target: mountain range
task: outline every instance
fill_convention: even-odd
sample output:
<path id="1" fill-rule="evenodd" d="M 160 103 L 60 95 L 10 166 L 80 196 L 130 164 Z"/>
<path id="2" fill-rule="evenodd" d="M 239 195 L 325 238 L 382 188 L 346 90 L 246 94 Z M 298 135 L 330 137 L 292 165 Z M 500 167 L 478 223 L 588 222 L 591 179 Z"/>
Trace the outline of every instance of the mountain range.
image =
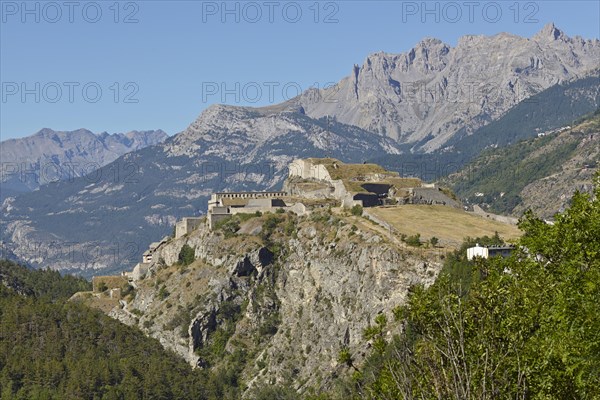
<path id="1" fill-rule="evenodd" d="M 460 38 L 455 48 L 437 39 L 424 39 L 408 52 L 400 54 L 377 53 L 369 55 L 361 66 L 355 65 L 351 74 L 331 88 L 304 92 L 299 100 L 309 116 L 316 118 L 331 116 L 338 120 L 391 138 L 400 143 L 409 144 L 415 150 L 427 152 L 442 148 L 461 128 L 470 133 L 503 115 L 507 110 L 533 95 L 554 85 L 580 77 L 599 67 L 600 53 L 600 40 L 584 40 L 580 37 L 570 38 L 553 24 L 549 24 L 530 39 L 506 33 L 500 33 L 494 36 L 468 35 Z"/>
<path id="2" fill-rule="evenodd" d="M 285 177 L 287 165 L 296 157 L 333 156 L 361 163 L 366 155 L 398 151 L 390 139 L 367 132 L 359 128 L 325 120 L 314 120 L 295 110 L 285 111 L 260 110 L 218 105 L 206 110 L 188 129 L 158 145 L 127 154 L 89 175 L 71 180 L 51 183 L 34 192 L 6 199 L 3 204 L 3 255 L 21 260 L 35 266 L 50 265 L 61 270 L 92 275 L 103 269 L 110 271 L 130 269 L 150 242 L 170 233 L 178 217 L 202 214 L 206 210 L 207 200 L 212 192 L 231 190 L 256 190 L 278 187 Z"/>
<path id="3" fill-rule="evenodd" d="M 461 169 L 468 163 L 474 160 L 482 151 L 506 147 L 555 129 L 568 126 L 583 115 L 592 113 L 600 107 L 600 70 L 592 70 L 588 76 L 555 85 L 519 103 L 497 119 L 469 134 L 465 128 L 461 128 L 446 144 L 444 148 L 428 153 L 416 153 L 388 154 L 381 156 L 375 156 L 369 161 L 382 165 L 391 170 L 399 171 L 403 174 L 411 174 L 428 181 L 437 180 Z"/>
<path id="4" fill-rule="evenodd" d="M 89 175 L 45 185 L 35 192 L 5 199 L 2 205 L 2 249 L 5 257 L 15 258 L 36 266 L 46 266 L 87 275 L 130 269 L 150 243 L 170 233 L 177 218 L 202 214 L 212 191 L 250 190 L 278 188 L 285 177 L 288 163 L 298 157 L 334 157 L 349 162 L 361 162 L 386 156 L 399 160 L 421 154 L 463 153 L 471 137 L 477 138 L 480 130 L 503 118 L 521 123 L 541 113 L 548 103 L 534 101 L 526 113 L 516 107 L 526 100 L 560 89 L 566 102 L 578 106 L 558 108 L 556 119 L 546 124 L 548 129 L 560 127 L 565 119 L 578 117 L 598 108 L 598 61 L 600 57 L 600 41 L 568 37 L 551 23 L 531 39 L 507 34 L 462 37 L 454 48 L 434 39 L 423 40 L 407 53 L 396 55 L 377 53 L 369 56 L 361 67 L 355 66 L 351 75 L 329 89 L 311 90 L 285 103 L 263 108 L 238 107 L 219 105 L 210 106 L 185 130 L 159 144 L 126 154 Z M 499 128 L 480 148 L 508 144 Z M 527 128 L 517 135 L 519 139 L 537 135 L 535 128 Z"/>
<path id="5" fill-rule="evenodd" d="M 169 136 L 162 130 L 138 131 L 110 134 L 106 132 L 96 134 L 86 129 L 80 129 L 72 131 L 55 131 L 49 128 L 45 128 L 32 135 L 22 138 L 5 140 L 0 143 L 0 157 L 2 161 L 2 172 L 0 180 L 2 191 L 0 197 L 4 199 L 10 195 L 34 190 L 45 184 L 59 180 L 71 179 L 91 173 L 100 167 L 110 163 L 125 153 L 137 150 L 160 143 Z"/>

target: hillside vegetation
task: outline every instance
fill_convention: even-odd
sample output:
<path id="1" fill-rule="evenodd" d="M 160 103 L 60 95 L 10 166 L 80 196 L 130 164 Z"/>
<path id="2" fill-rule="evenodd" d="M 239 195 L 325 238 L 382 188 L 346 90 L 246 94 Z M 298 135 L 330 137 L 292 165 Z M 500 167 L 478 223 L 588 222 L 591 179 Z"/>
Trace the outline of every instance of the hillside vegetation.
<path id="1" fill-rule="evenodd" d="M 129 327 L 99 312 L 78 303 L 67 302 L 66 299 L 79 290 L 89 290 L 91 285 L 82 279 L 70 277 L 61 277 L 57 272 L 43 271 L 34 271 L 7 261 L 0 261 L 0 272 L 3 284 L 0 284 L 0 399 L 5 400 L 17 399 L 22 400 L 40 399 L 53 400 L 76 399 L 102 400 L 115 399 L 221 399 L 220 391 L 214 385 L 210 374 L 192 370 L 186 363 L 174 354 L 164 350 L 158 341 L 147 337 L 137 329 Z"/>
<path id="2" fill-rule="evenodd" d="M 347 366 L 347 379 L 321 398 L 334 399 L 489 399 L 495 398 L 550 399 L 596 399 L 600 397 L 600 258 L 600 175 L 597 174 L 594 196 L 578 193 L 572 198 L 572 207 L 556 217 L 556 225 L 548 225 L 529 212 L 519 225 L 525 234 L 519 241 L 520 248 L 509 258 L 480 259 L 470 262 L 465 259 L 465 246 L 448 259 L 436 283 L 428 288 L 418 285 L 413 288 L 406 305 L 396 308 L 391 315 L 381 314 L 364 332 L 363 339 L 372 343 L 371 357 L 365 363 L 356 365 L 353 352 L 340 352 L 339 362 Z M 391 338 L 388 332 L 392 322 L 399 323 L 404 327 Z"/>
<path id="3" fill-rule="evenodd" d="M 77 292 L 91 289 L 91 283 L 82 278 L 75 277 L 69 275 L 63 276 L 59 272 L 50 270 L 38 270 L 34 271 L 18 264 L 5 260 L 0 260 L 0 284 L 17 293 L 23 294 L 28 296 L 50 301 L 63 300 L 67 299 Z"/>
<path id="4" fill-rule="evenodd" d="M 555 212 L 563 210 L 575 189 L 590 191 L 593 173 L 598 167 L 600 160 L 600 110 L 594 113 L 575 122 L 578 124 L 565 131 L 523 141 L 509 147 L 485 151 L 474 161 L 458 173 L 449 177 L 448 181 L 456 193 L 468 203 L 481 205 L 495 212 L 520 215 L 528 208 L 532 208 L 543 217 L 551 217 Z"/>

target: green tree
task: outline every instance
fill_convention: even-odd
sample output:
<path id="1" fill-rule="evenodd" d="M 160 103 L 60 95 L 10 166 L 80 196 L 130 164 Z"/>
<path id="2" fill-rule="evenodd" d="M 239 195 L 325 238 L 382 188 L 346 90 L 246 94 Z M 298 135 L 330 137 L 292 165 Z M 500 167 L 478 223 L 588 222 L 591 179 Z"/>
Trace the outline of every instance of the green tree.
<path id="1" fill-rule="evenodd" d="M 408 245 L 416 247 L 420 247 L 422 245 L 421 240 L 420 234 L 418 232 L 417 234 L 409 236 L 405 239 L 405 241 Z"/>
<path id="2" fill-rule="evenodd" d="M 340 350 L 338 354 L 337 362 L 340 364 L 345 365 L 352 368 L 356 371 L 358 372 L 359 371 L 357 367 L 356 367 L 354 363 L 354 359 L 351 354 L 350 350 L 347 346 L 343 346 Z"/>
<path id="3" fill-rule="evenodd" d="M 178 260 L 178 261 L 181 265 L 186 266 L 190 264 L 194 261 L 195 257 L 195 251 L 192 247 L 187 244 L 184 244 L 179 253 Z"/>
<path id="4" fill-rule="evenodd" d="M 133 399 L 143 398 L 205 399 L 204 388 L 209 379 L 191 368 L 173 353 L 164 350 L 156 340 L 147 337 L 137 329 L 124 325 L 100 312 L 68 299 L 65 295 L 77 289 L 81 283 L 79 279 L 26 269 L 6 261 L 0 261 L 1 281 L 9 285 L 0 284 L 0 398 L 5 399 Z M 89 288 L 89 282 L 84 287 Z"/>
<path id="5" fill-rule="evenodd" d="M 445 267 L 435 284 L 428 288 L 417 286 L 412 289 L 407 304 L 394 310 L 395 317 L 403 326 L 402 334 L 385 343 L 383 350 L 378 345 L 361 370 L 360 393 L 368 393 L 368 398 L 479 399 L 506 398 L 551 399 L 600 399 L 600 227 L 600 174 L 595 179 L 594 196 L 575 193 L 570 209 L 556 216 L 554 225 L 547 224 L 530 213 L 526 213 L 519 226 L 524 232 L 513 255 L 508 259 L 497 258 L 467 263 L 459 254 L 448 257 L 447 264 L 467 266 L 469 278 L 454 273 L 455 269 Z M 365 331 L 365 338 L 377 339 L 381 337 L 383 321 L 378 321 Z M 489 241 L 501 240 L 496 236 Z"/>

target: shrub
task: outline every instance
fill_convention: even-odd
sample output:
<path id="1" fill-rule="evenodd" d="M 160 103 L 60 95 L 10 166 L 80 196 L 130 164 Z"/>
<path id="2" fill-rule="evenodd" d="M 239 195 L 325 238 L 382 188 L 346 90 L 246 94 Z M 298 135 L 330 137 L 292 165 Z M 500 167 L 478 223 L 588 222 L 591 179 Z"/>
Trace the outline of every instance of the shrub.
<path id="1" fill-rule="evenodd" d="M 286 235 L 291 237 L 296 230 L 296 226 L 294 221 L 291 217 L 287 222 L 284 230 Z"/>
<path id="2" fill-rule="evenodd" d="M 226 222 L 220 227 L 226 239 L 230 238 L 236 235 L 237 231 L 240 229 L 240 225 L 238 219 L 236 218 L 233 218 L 226 220 Z"/>
<path id="3" fill-rule="evenodd" d="M 282 221 L 281 217 L 271 214 L 267 216 L 267 217 L 262 226 L 261 236 L 264 240 L 268 241 L 278 226 Z"/>
<path id="4" fill-rule="evenodd" d="M 348 348 L 349 347 L 344 346 L 340 351 L 338 355 L 338 359 L 337 360 L 339 364 L 343 364 L 347 366 L 351 366 L 353 362 L 350 352 Z"/>
<path id="5" fill-rule="evenodd" d="M 416 235 L 408 236 L 405 241 L 408 245 L 416 247 L 420 247 L 422 244 L 420 239 L 420 234 L 417 233 Z"/>
<path id="6" fill-rule="evenodd" d="M 187 244 L 184 244 L 184 245 L 180 251 L 178 258 L 179 263 L 184 266 L 186 266 L 190 264 L 194 261 L 195 257 L 195 251 L 192 247 Z"/>
<path id="7" fill-rule="evenodd" d="M 263 324 L 260 325 L 259 330 L 259 334 L 262 336 L 271 336 L 277 333 L 280 322 L 279 316 L 275 314 L 271 314 L 264 320 Z"/>
<path id="8" fill-rule="evenodd" d="M 189 334 L 188 329 L 191 322 L 191 318 L 190 314 L 188 310 L 181 307 L 174 316 L 168 323 L 164 325 L 164 329 L 169 330 L 177 330 L 181 338 L 188 338 Z"/>
<path id="9" fill-rule="evenodd" d="M 159 291 L 158 296 L 160 300 L 163 300 L 167 298 L 170 294 L 170 292 L 168 291 L 164 285 L 163 285 Z"/>
<path id="10" fill-rule="evenodd" d="M 321 211 L 317 211 L 319 212 L 313 212 L 310 216 L 311 221 L 317 223 L 319 222 L 326 223 L 329 221 L 329 215 Z"/>
<path id="11" fill-rule="evenodd" d="M 357 204 L 358 205 L 354 205 L 351 209 L 351 214 L 355 216 L 362 216 L 363 212 L 363 207 Z"/>

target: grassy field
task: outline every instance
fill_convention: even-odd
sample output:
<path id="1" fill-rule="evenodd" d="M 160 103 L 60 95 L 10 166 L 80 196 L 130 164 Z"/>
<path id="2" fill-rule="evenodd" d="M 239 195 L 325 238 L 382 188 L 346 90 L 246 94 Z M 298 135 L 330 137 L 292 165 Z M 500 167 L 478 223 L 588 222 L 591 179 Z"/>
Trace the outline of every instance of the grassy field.
<path id="1" fill-rule="evenodd" d="M 486 235 L 491 236 L 497 231 L 504 240 L 516 239 L 522 232 L 515 226 L 502 223 L 467 213 L 461 210 L 443 206 L 413 205 L 403 205 L 397 207 L 368 209 L 368 212 L 389 223 L 400 233 L 410 235 L 420 234 L 422 241 L 428 240 L 434 236 L 440 239 L 440 245 L 452 247 L 459 247 L 465 237 L 478 237 Z"/>

